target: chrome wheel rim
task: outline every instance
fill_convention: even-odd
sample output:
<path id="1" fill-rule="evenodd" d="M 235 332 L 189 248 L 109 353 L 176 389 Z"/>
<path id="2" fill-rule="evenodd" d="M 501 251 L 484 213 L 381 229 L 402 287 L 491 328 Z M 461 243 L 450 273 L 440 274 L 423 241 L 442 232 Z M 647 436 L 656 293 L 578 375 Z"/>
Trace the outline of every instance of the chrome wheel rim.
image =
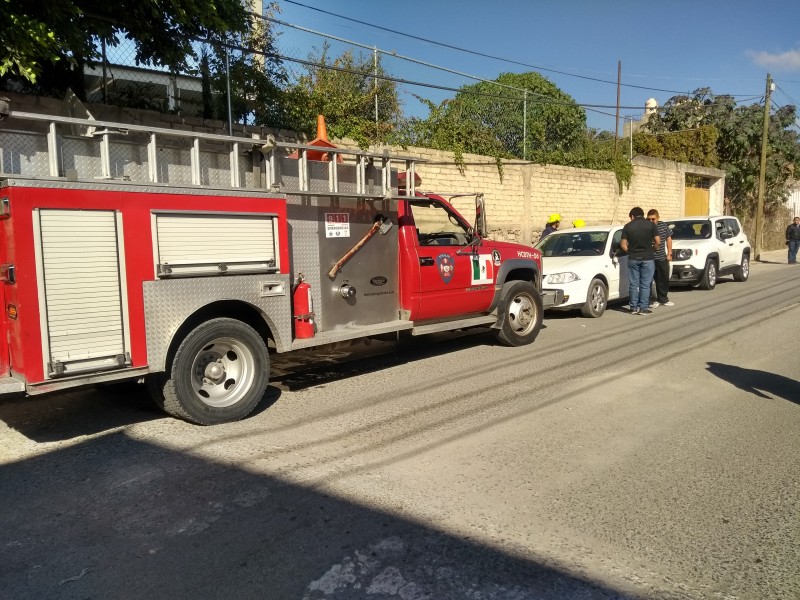
<path id="1" fill-rule="evenodd" d="M 708 280 L 710 285 L 714 285 L 716 282 L 716 267 L 715 263 L 711 262 L 709 265 L 708 276 Z"/>
<path id="2" fill-rule="evenodd" d="M 197 354 L 192 362 L 191 380 L 192 388 L 196 396 L 207 405 L 219 408 L 228 407 L 240 401 L 247 393 L 253 384 L 255 376 L 255 359 L 249 348 L 240 341 L 232 338 L 216 338 L 205 345 Z"/>
<path id="3" fill-rule="evenodd" d="M 749 260 L 746 256 L 742 261 L 741 272 L 744 278 L 747 278 L 749 275 Z"/>
<path id="4" fill-rule="evenodd" d="M 507 320 L 512 331 L 517 335 L 523 336 L 531 332 L 535 328 L 537 317 L 537 307 L 532 297 L 526 293 L 520 293 L 513 298 L 509 305 L 508 309 Z"/>
<path id="5" fill-rule="evenodd" d="M 592 289 L 590 295 L 590 305 L 594 313 L 595 312 L 599 312 L 605 309 L 606 303 L 605 295 L 603 289 L 601 285 L 597 284 Z"/>

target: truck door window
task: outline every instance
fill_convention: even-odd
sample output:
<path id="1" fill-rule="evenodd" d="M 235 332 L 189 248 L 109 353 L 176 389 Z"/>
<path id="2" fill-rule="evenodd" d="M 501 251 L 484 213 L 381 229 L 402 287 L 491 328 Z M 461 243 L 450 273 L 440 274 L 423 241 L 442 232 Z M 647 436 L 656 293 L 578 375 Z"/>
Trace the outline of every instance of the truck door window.
<path id="1" fill-rule="evenodd" d="M 418 234 L 419 246 L 466 246 L 469 241 L 468 229 L 460 221 L 457 217 L 442 205 L 434 202 L 418 202 L 412 202 L 412 211 Z"/>

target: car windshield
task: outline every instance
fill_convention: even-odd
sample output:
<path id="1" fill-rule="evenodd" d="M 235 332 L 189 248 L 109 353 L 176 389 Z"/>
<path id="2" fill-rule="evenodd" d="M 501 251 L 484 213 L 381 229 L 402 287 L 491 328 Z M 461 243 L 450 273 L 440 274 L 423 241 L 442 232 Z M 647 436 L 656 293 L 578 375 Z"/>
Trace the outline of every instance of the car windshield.
<path id="1" fill-rule="evenodd" d="M 595 256 L 603 254 L 608 235 L 606 231 L 594 232 L 567 232 L 551 234 L 537 244 L 536 248 L 540 250 L 545 257 L 582 256 Z"/>
<path id="2" fill-rule="evenodd" d="M 702 219 L 685 221 L 669 222 L 668 225 L 672 231 L 672 236 L 673 240 L 705 239 L 711 237 L 711 225 L 710 221 Z"/>

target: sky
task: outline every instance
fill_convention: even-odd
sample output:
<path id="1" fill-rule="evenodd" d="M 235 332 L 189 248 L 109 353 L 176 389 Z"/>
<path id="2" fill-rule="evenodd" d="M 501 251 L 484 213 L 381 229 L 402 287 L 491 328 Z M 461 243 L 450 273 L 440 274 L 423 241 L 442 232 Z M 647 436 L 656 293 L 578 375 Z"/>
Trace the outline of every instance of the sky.
<path id="1" fill-rule="evenodd" d="M 588 126 L 614 132 L 618 66 L 621 62 L 620 116 L 640 118 L 646 99 L 655 98 L 660 105 L 673 96 L 709 86 L 715 95 L 732 94 L 745 105 L 762 101 L 769 72 L 777 85 L 771 100 L 777 105 L 800 104 L 800 0 L 773 0 L 769 2 L 702 0 L 666 0 L 658 3 L 624 0 L 402 0 L 277 0 L 282 12 L 275 17 L 288 23 L 490 81 L 503 72 L 538 71 L 579 103 L 606 106 L 587 111 Z M 476 82 L 472 79 L 391 57 L 383 57 L 383 65 L 394 77 L 456 88 Z M 278 46 L 285 55 L 302 59 L 322 44 L 324 37 L 282 26 Z M 406 113 L 419 115 L 424 110 L 414 94 L 439 102 L 455 93 L 401 84 L 401 97 Z M 408 37 L 403 33 L 503 59 L 488 58 Z M 334 40 L 330 45 L 334 56 L 352 45 Z M 397 31 L 392 33 L 349 20 L 353 19 Z M 289 67 L 301 73 L 302 66 L 294 64 Z"/>

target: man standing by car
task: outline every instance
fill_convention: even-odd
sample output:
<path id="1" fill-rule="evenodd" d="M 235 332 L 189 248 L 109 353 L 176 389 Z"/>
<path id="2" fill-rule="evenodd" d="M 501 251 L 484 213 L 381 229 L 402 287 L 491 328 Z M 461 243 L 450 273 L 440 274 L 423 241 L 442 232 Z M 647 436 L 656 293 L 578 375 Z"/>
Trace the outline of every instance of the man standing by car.
<path id="1" fill-rule="evenodd" d="M 788 264 L 797 264 L 797 253 L 800 246 L 800 217 L 795 216 L 792 224 L 789 225 L 786 230 L 786 240 L 788 248 Z"/>
<path id="2" fill-rule="evenodd" d="M 620 248 L 628 254 L 629 288 L 629 300 L 632 314 L 641 315 L 652 314 L 649 306 L 650 288 L 653 278 L 655 268 L 654 259 L 654 250 L 659 247 L 661 242 L 656 224 L 644 218 L 644 210 L 639 207 L 633 207 L 629 213 L 630 222 L 624 226 L 621 236 Z"/>
<path id="3" fill-rule="evenodd" d="M 669 289 L 670 269 L 670 263 L 672 255 L 672 233 L 667 223 L 660 221 L 660 215 L 656 209 L 650 209 L 647 214 L 647 220 L 656 224 L 660 243 L 656 248 L 654 253 L 655 269 L 655 277 L 656 299 L 652 304 L 653 309 L 659 305 L 668 306 L 675 306 L 668 298 Z"/>

